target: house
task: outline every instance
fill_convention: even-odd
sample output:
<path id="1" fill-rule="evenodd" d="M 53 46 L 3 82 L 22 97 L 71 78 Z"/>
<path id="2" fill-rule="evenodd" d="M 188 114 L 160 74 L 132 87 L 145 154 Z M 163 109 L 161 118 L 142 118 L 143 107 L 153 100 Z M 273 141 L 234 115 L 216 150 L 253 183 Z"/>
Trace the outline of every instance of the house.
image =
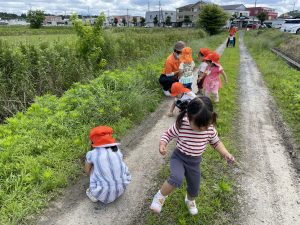
<path id="1" fill-rule="evenodd" d="M 197 21 L 198 20 L 200 11 L 201 11 L 202 5 L 206 4 L 208 4 L 203 1 L 199 1 L 193 4 L 190 4 L 180 7 L 176 9 L 176 13 L 177 17 L 176 16 L 176 21 L 179 26 L 182 26 L 190 24 L 190 25 L 194 25 Z"/>
<path id="2" fill-rule="evenodd" d="M 242 4 L 237 4 L 233 5 L 224 5 L 220 6 L 224 11 L 228 13 L 231 17 L 226 23 L 225 27 L 230 27 L 230 26 L 233 21 L 235 25 L 239 28 L 246 27 L 248 23 L 249 17 L 249 11 L 247 11 L 247 8 Z"/>
<path id="3" fill-rule="evenodd" d="M 176 11 L 170 11 L 161 10 L 157 11 L 147 11 L 145 16 L 145 20 L 146 26 L 150 27 L 154 27 L 155 25 L 155 18 L 157 18 L 157 26 L 164 26 L 166 25 L 166 21 L 167 17 L 170 17 L 170 20 L 171 26 L 175 26 L 176 24 Z"/>
<path id="4" fill-rule="evenodd" d="M 47 26 L 52 26 L 65 25 L 65 21 L 62 18 L 62 16 L 45 16 L 45 18 L 43 24 Z"/>
<path id="5" fill-rule="evenodd" d="M 246 9 L 248 10 L 250 14 L 248 15 L 252 16 L 256 16 L 261 13 L 263 12 L 267 13 L 267 20 L 273 20 L 277 19 L 278 15 L 278 13 L 274 11 L 276 10 L 271 8 L 265 7 L 250 7 Z"/>

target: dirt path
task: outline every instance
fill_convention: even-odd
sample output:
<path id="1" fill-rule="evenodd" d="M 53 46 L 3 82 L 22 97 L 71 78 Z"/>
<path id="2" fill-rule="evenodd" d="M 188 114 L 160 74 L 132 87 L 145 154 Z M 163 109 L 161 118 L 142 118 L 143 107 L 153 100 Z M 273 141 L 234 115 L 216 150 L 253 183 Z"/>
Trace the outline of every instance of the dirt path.
<path id="1" fill-rule="evenodd" d="M 300 192 L 299 178 L 294 168 L 286 147 L 284 137 L 276 124 L 278 119 L 274 102 L 263 81 L 262 76 L 253 60 L 247 50 L 243 42 L 243 38 L 241 34 L 240 39 L 240 55 L 241 53 L 240 78 L 239 82 L 240 88 L 240 103 L 241 111 L 239 133 L 242 139 L 241 148 L 243 155 L 241 165 L 244 174 L 241 178 L 241 187 L 243 191 L 241 219 L 239 224 L 255 225 L 264 224 L 276 224 L 285 225 L 300 224 Z"/>
<path id="2" fill-rule="evenodd" d="M 66 190 L 62 198 L 52 203 L 50 207 L 45 211 L 43 215 L 36 224 L 43 225 L 45 224 L 50 225 L 83 225 L 87 224 L 91 225 L 102 224 L 108 225 L 112 224 L 117 225 L 121 224 L 123 225 L 130 224 L 139 214 L 145 201 L 148 197 L 148 190 L 157 185 L 153 183 L 152 178 L 156 177 L 161 167 L 165 162 L 158 152 L 158 145 L 162 132 L 169 128 L 176 119 L 165 116 L 172 101 L 171 97 L 163 102 L 159 108 L 145 121 L 127 136 L 122 142 L 123 153 L 125 153 L 125 161 L 132 175 L 132 181 L 123 195 L 116 201 L 106 206 L 100 203 L 92 203 L 85 195 L 85 191 L 88 185 L 88 177 L 81 178 L 75 185 Z M 217 50 L 221 55 L 224 50 L 226 41 Z"/>

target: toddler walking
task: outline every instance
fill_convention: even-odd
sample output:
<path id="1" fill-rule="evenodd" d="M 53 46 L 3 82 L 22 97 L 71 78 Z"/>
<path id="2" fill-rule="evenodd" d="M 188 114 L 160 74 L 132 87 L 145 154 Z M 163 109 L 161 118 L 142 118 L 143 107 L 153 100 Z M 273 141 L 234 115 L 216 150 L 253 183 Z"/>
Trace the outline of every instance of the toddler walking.
<path id="1" fill-rule="evenodd" d="M 86 191 L 87 195 L 92 202 L 100 201 L 106 204 L 110 203 L 117 199 L 121 195 L 122 195 L 127 187 L 131 180 L 131 176 L 129 172 L 127 167 L 123 161 L 123 157 L 118 147 L 119 143 L 116 142 L 112 135 L 113 133 L 113 128 L 106 126 L 100 126 L 93 128 L 90 132 L 90 138 L 93 149 L 86 154 L 85 172 L 90 175 L 90 182 L 89 187 Z"/>
<path id="2" fill-rule="evenodd" d="M 192 90 L 192 85 L 194 73 L 195 64 L 192 57 L 192 49 L 189 47 L 185 47 L 184 49 L 183 47 L 182 53 L 180 57 L 179 73 L 180 78 L 179 81 L 181 83 L 187 88 L 191 90 Z"/>
<path id="3" fill-rule="evenodd" d="M 175 99 L 171 106 L 169 111 L 167 115 L 170 117 L 172 117 L 174 116 L 173 112 L 176 106 L 178 107 L 180 111 L 186 109 L 187 105 L 190 101 L 196 97 L 195 93 L 189 89 L 185 87 L 184 86 L 183 84 L 179 82 L 176 82 L 172 84 L 171 91 L 171 96 L 175 97 Z"/>
<path id="4" fill-rule="evenodd" d="M 226 83 L 227 83 L 227 76 L 225 72 L 219 62 L 220 56 L 220 55 L 215 52 L 213 52 L 203 59 L 208 62 L 208 66 L 207 69 L 205 73 L 206 75 L 204 81 L 203 86 L 205 90 L 205 96 L 210 97 L 210 94 L 213 93 L 215 102 L 219 102 L 219 95 L 218 91 L 221 87 L 222 85 L 220 77 L 220 74 L 222 74 Z"/>
<path id="5" fill-rule="evenodd" d="M 228 162 L 232 163 L 235 161 L 233 156 L 228 151 L 218 137 L 217 131 L 214 126 L 217 116 L 213 109 L 210 99 L 202 95 L 201 97 L 192 99 L 187 107 L 187 110 L 181 112 L 178 117 L 176 123 L 163 134 L 160 141 L 159 151 L 163 156 L 167 154 L 167 145 L 172 138 L 177 138 L 176 148 L 173 153 L 170 160 L 170 175 L 169 179 L 165 181 L 161 188 L 154 197 L 150 209 L 156 213 L 160 213 L 166 197 L 176 188 L 180 187 L 185 176 L 187 183 L 187 193 L 185 197 L 185 202 L 191 215 L 195 215 L 199 212 L 196 206 L 195 199 L 198 195 L 200 186 L 200 163 L 207 144 L 211 144 Z"/>
<path id="6" fill-rule="evenodd" d="M 198 92 L 197 94 L 203 95 L 203 84 L 205 77 L 205 72 L 207 68 L 208 64 L 207 63 L 204 59 L 209 53 L 210 55 L 210 50 L 207 48 L 200 48 L 200 50 L 198 54 L 198 59 L 200 60 L 200 64 L 198 70 L 198 77 L 197 82 Z"/>

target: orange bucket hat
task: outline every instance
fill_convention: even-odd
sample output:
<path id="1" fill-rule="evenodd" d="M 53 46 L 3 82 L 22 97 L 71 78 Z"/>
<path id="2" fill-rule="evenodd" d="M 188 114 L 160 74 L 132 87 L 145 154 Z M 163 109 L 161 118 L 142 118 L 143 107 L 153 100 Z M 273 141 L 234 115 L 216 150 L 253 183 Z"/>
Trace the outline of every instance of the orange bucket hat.
<path id="1" fill-rule="evenodd" d="M 180 61 L 186 63 L 191 63 L 193 61 L 192 54 L 192 49 L 190 47 L 186 47 L 182 49 L 182 54 L 180 56 Z"/>
<path id="2" fill-rule="evenodd" d="M 112 135 L 113 134 L 113 130 L 111 127 L 105 126 L 98 126 L 90 130 L 90 138 L 93 147 L 109 147 L 117 145 L 120 145 L 120 143 L 116 143 L 116 142 Z"/>
<path id="3" fill-rule="evenodd" d="M 204 60 L 208 60 L 213 61 L 211 62 L 218 66 L 220 66 L 220 61 L 219 63 L 220 56 L 219 54 L 215 52 L 212 52 L 209 54 L 205 57 L 204 56 Z"/>
<path id="4" fill-rule="evenodd" d="M 171 91 L 171 96 L 175 97 L 176 96 L 179 94 L 190 92 L 191 90 L 187 88 L 185 88 L 183 84 L 179 82 L 176 82 L 172 84 Z"/>
<path id="5" fill-rule="evenodd" d="M 211 53 L 209 49 L 207 48 L 200 48 L 199 53 L 200 53 L 205 57 L 209 54 Z"/>

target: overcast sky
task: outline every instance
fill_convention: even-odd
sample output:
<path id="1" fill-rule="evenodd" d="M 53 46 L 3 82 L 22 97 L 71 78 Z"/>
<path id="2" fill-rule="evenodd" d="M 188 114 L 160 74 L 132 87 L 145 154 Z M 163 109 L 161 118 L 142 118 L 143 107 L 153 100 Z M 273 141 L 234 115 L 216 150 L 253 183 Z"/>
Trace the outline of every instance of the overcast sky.
<path id="1" fill-rule="evenodd" d="M 51 0 L 47 1 L 39 0 L 27 0 L 23 1 L 13 0 L 0 0 L 0 11 L 19 14 L 25 13 L 30 9 L 43 9 L 46 13 L 59 14 L 69 14 L 72 12 L 77 12 L 78 14 L 89 15 L 97 15 L 101 12 L 111 15 L 126 15 L 128 10 L 128 15 L 136 15 L 145 16 L 145 13 L 148 9 L 148 3 L 151 11 L 158 10 L 159 8 L 159 1 L 157 0 L 152 1 L 144 0 L 72 0 Z M 265 6 L 273 8 L 280 14 L 296 9 L 300 10 L 300 0 L 257 0 L 257 6 Z M 161 6 L 163 10 L 174 10 L 178 7 L 197 2 L 197 0 L 161 0 Z M 254 7 L 254 0 L 231 0 L 227 1 L 215 0 L 209 0 L 209 1 L 220 5 L 243 4 L 247 7 Z"/>

